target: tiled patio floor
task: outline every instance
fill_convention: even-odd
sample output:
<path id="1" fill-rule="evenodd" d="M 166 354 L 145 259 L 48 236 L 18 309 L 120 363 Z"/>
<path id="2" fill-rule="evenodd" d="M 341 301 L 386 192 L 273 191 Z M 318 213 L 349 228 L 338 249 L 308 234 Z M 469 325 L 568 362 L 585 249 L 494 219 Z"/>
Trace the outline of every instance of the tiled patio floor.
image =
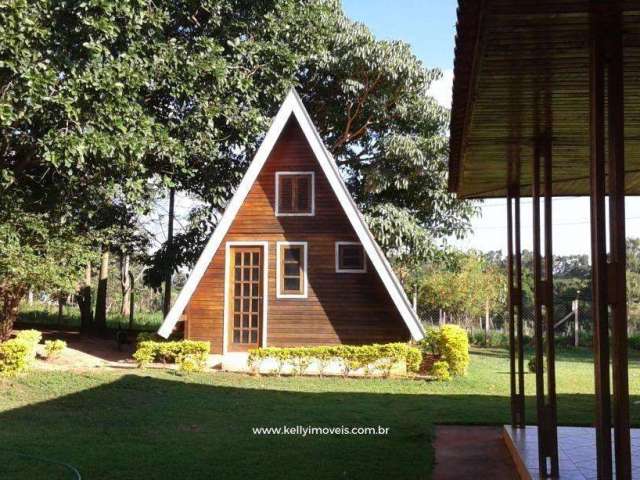
<path id="1" fill-rule="evenodd" d="M 559 460 L 560 478 L 564 480 L 597 480 L 596 450 L 595 443 L 595 429 L 587 427 L 558 427 Z M 505 440 L 509 447 L 509 441 L 514 448 L 510 448 L 512 455 L 515 449 L 521 461 L 514 459 L 517 463 L 521 463 L 528 471 L 530 478 L 535 479 L 539 478 L 538 460 L 537 427 L 531 426 L 524 429 L 514 429 L 510 426 L 504 426 L 504 433 Z M 640 429 L 631 429 L 632 458 L 632 478 L 640 478 Z"/>

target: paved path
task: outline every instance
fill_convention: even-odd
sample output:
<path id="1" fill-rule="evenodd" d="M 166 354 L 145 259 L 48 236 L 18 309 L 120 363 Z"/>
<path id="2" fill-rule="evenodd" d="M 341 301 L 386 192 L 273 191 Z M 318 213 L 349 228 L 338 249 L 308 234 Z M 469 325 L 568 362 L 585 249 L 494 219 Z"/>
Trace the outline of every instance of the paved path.
<path id="1" fill-rule="evenodd" d="M 432 480 L 459 480 L 468 479 L 479 480 L 483 479 L 500 480 L 515 480 L 519 478 L 514 464 L 501 436 L 501 427 L 455 426 L 436 426 L 435 450 L 436 462 Z"/>

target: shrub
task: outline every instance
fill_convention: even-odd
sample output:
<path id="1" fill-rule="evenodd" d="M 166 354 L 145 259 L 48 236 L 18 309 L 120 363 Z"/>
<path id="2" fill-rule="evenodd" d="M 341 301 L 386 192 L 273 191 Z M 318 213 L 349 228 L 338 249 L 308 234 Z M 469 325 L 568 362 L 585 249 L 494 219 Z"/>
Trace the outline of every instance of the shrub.
<path id="1" fill-rule="evenodd" d="M 52 359 L 58 357 L 67 346 L 66 342 L 57 338 L 56 340 L 48 340 L 44 342 L 44 346 L 45 356 L 48 359 Z"/>
<path id="2" fill-rule="evenodd" d="M 35 361 L 36 357 L 36 349 L 42 338 L 42 334 L 39 331 L 32 329 L 28 330 L 22 330 L 17 332 L 15 336 L 16 340 L 24 341 L 29 348 L 27 357 L 29 362 Z"/>
<path id="3" fill-rule="evenodd" d="M 464 329 L 456 325 L 447 324 L 439 328 L 433 328 L 426 331 L 425 338 L 420 342 L 423 350 L 443 359 L 449 366 L 450 373 L 454 375 L 465 375 L 469 362 L 469 343 L 467 334 Z"/>
<path id="4" fill-rule="evenodd" d="M 210 343 L 203 341 L 193 341 L 189 340 L 160 342 L 148 340 L 138 342 L 136 351 L 133 355 L 139 366 L 142 367 L 159 360 L 165 362 L 177 362 L 178 358 L 189 356 L 194 357 L 196 361 L 201 362 L 205 365 L 210 351 Z"/>
<path id="5" fill-rule="evenodd" d="M 176 362 L 180 371 L 186 374 L 197 372 L 202 372 L 206 367 L 207 355 L 189 354 L 181 354 L 176 358 Z"/>
<path id="6" fill-rule="evenodd" d="M 15 339 L 23 340 L 27 342 L 35 345 L 39 344 L 42 338 L 42 334 L 39 331 L 32 329 L 28 330 L 24 330 L 18 331 L 15 335 Z"/>
<path id="7" fill-rule="evenodd" d="M 640 350 L 640 335 L 630 335 L 628 339 L 628 347 L 633 350 Z M 586 344 L 581 342 L 581 346 Z M 582 340 L 582 334 L 581 336 L 580 340 Z"/>
<path id="8" fill-rule="evenodd" d="M 449 381 L 451 378 L 448 362 L 444 361 L 436 361 L 433 365 L 430 373 L 436 380 L 441 381 Z"/>
<path id="9" fill-rule="evenodd" d="M 420 365 L 422 357 L 420 350 L 403 343 L 380 344 L 358 346 L 342 345 L 335 346 L 284 348 L 273 347 L 253 349 L 249 351 L 248 366 L 253 371 L 259 371 L 262 360 L 271 359 L 277 364 L 274 373 L 280 374 L 285 364 L 291 364 L 294 374 L 303 374 L 314 361 L 318 363 L 320 376 L 324 374 L 325 369 L 332 360 L 340 361 L 343 369 L 343 375 L 347 376 L 354 371 L 365 368 L 367 374 L 371 374 L 375 370 L 381 370 L 385 376 L 389 375 L 394 365 L 404 361 L 408 372 L 416 372 Z"/>
<path id="10" fill-rule="evenodd" d="M 0 344 L 0 374 L 8 376 L 14 375 L 28 368 L 31 360 L 30 356 L 34 346 L 22 339 L 14 338 Z"/>
<path id="11" fill-rule="evenodd" d="M 528 368 L 531 373 L 536 373 L 537 369 L 536 367 L 537 367 L 536 357 L 534 356 L 528 360 Z M 544 362 L 542 365 L 543 373 L 544 371 Z"/>

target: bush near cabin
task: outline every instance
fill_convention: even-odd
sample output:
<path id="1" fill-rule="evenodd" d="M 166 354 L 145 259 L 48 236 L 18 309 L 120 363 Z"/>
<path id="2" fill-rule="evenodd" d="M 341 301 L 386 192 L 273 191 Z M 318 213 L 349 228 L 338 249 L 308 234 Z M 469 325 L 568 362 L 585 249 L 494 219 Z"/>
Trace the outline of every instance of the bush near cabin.
<path id="1" fill-rule="evenodd" d="M 430 373 L 434 374 L 435 363 L 445 362 L 448 365 L 449 373 L 455 376 L 465 376 L 469 363 L 469 343 L 468 336 L 465 330 L 459 326 L 448 324 L 441 327 L 428 329 L 423 340 L 420 343 L 424 354 L 431 355 L 437 360 L 433 365 Z M 436 367 L 441 370 L 443 366 Z"/>

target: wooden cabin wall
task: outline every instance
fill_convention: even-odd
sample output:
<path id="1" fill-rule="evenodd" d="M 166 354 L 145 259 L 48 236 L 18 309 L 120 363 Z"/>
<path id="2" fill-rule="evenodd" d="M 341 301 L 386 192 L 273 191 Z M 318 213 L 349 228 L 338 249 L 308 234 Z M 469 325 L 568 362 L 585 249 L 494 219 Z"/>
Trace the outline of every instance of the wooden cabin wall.
<path id="1" fill-rule="evenodd" d="M 222 353 L 223 339 L 225 246 L 227 241 L 268 241 L 268 306 L 267 341 L 269 346 L 286 346 L 378 343 L 409 340 L 410 334 L 371 262 L 367 260 L 367 273 L 336 273 L 335 268 L 335 241 L 358 241 L 357 237 L 296 121 L 291 119 L 280 137 L 192 297 L 186 310 L 187 324 L 184 334 L 190 339 L 211 341 L 213 353 Z M 308 299 L 276 299 L 276 241 L 308 241 Z M 315 216 L 275 217 L 275 175 L 276 171 L 315 171 Z"/>

